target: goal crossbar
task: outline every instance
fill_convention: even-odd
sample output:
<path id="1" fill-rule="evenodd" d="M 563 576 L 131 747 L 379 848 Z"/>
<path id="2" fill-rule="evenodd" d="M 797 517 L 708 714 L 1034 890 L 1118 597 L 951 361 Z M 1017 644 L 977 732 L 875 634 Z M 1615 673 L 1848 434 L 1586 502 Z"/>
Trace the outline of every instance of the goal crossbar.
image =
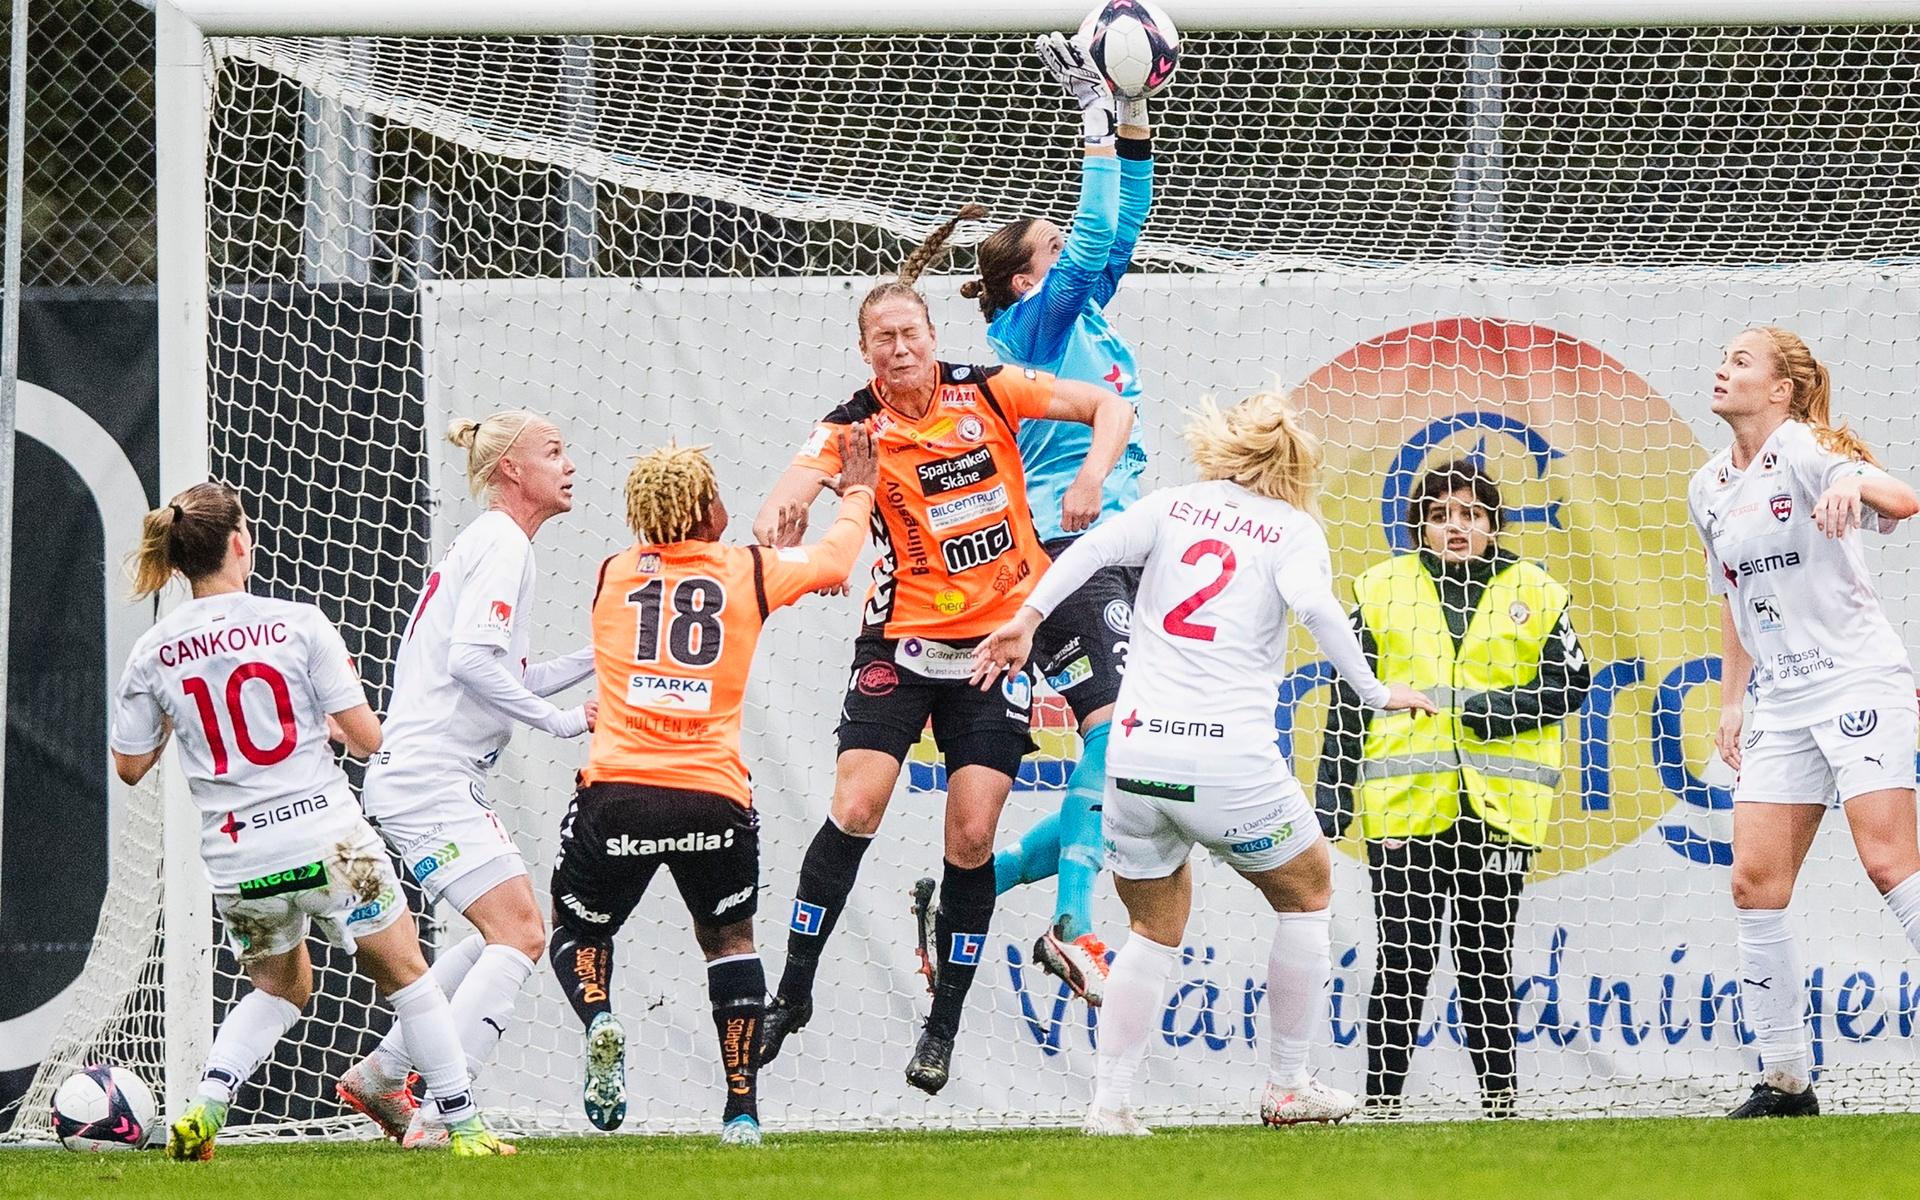
<path id="1" fill-rule="evenodd" d="M 769 5 L 760 0 L 711 0 L 694 6 L 674 0 L 576 0 L 539 6 L 506 0 L 177 0 L 172 6 L 207 35 L 578 35 L 749 33 L 767 35 L 1042 31 L 1076 26 L 1087 8 L 1085 0 L 979 0 L 965 5 L 903 4 L 895 0 L 827 0 Z M 1801 25 L 1886 24 L 1920 19 L 1919 0 L 1191 0 L 1173 7 L 1175 17 L 1186 30 L 1461 29 L 1505 26 L 1539 28 L 1792 24 Z"/>

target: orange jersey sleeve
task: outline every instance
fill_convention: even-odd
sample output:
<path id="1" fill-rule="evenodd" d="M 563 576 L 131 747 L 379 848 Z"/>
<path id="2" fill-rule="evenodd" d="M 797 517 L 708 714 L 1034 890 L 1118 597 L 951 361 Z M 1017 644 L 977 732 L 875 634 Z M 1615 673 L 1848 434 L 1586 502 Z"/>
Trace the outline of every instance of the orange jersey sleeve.
<path id="1" fill-rule="evenodd" d="M 788 605 L 821 588 L 846 583 L 866 538 L 872 513 L 873 494 L 869 488 L 854 489 L 841 499 L 838 513 L 826 537 L 811 545 L 781 549 L 755 547 L 753 552 L 760 556 L 765 604 L 768 612 Z"/>
<path id="2" fill-rule="evenodd" d="M 985 375 L 990 382 L 987 386 L 1015 421 L 1045 418 L 1050 408 L 1055 392 L 1056 377 L 1048 373 L 1028 368 L 1007 367 Z"/>
<path id="3" fill-rule="evenodd" d="M 791 465 L 818 470 L 830 475 L 839 473 L 842 467 L 837 437 L 846 424 L 834 422 L 835 413 L 817 425 L 793 460 Z"/>

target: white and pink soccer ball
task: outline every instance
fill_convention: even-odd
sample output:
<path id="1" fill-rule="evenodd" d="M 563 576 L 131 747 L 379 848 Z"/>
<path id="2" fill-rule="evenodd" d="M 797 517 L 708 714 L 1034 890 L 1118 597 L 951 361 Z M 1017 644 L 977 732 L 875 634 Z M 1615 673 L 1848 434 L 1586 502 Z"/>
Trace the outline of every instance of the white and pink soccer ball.
<path id="1" fill-rule="evenodd" d="M 1108 0 L 1084 20 L 1077 35 L 1117 96 L 1132 99 L 1155 95 L 1169 83 L 1179 60 L 1179 33 L 1166 11 L 1148 0 Z"/>
<path id="2" fill-rule="evenodd" d="M 52 1102 L 51 1126 L 61 1145 L 70 1150 L 98 1152 L 137 1149 L 145 1143 L 156 1116 L 152 1092 L 138 1076 L 124 1067 L 95 1064 L 71 1075 L 58 1087 Z"/>

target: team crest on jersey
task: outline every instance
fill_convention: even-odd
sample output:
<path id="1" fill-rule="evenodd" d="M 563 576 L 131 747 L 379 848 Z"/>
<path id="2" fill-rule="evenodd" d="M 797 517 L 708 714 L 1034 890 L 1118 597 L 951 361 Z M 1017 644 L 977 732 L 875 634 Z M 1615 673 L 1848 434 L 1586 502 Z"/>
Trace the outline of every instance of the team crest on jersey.
<path id="1" fill-rule="evenodd" d="M 1790 520 L 1793 510 L 1793 502 L 1790 494 L 1776 494 L 1769 500 L 1769 508 L 1774 518 L 1784 524 Z"/>
<path id="2" fill-rule="evenodd" d="M 1532 614 L 1530 608 L 1525 602 L 1516 600 L 1509 607 L 1509 617 L 1516 626 L 1525 624 Z"/>
<path id="3" fill-rule="evenodd" d="M 1843 714 L 1839 719 L 1839 726 L 1842 733 L 1849 738 L 1863 738 L 1874 732 L 1878 723 L 1878 710 L 1868 709 Z"/>
<path id="4" fill-rule="evenodd" d="M 490 605 L 487 624 L 489 628 L 501 632 L 508 632 L 511 628 L 513 610 L 511 605 L 501 600 L 494 600 Z"/>
<path id="5" fill-rule="evenodd" d="M 1758 621 L 1758 628 L 1765 632 L 1776 632 L 1784 629 L 1784 620 L 1775 598 L 1768 596 L 1756 596 L 1751 599 L 1751 607 Z"/>
<path id="6" fill-rule="evenodd" d="M 1032 682 L 1024 671 L 1008 674 L 1002 685 L 1003 697 L 1011 708 L 1021 710 L 1017 715 L 1023 715 L 1031 709 L 1032 695 Z"/>
<path id="7" fill-rule="evenodd" d="M 971 444 L 976 444 L 984 440 L 986 433 L 984 424 L 977 416 L 969 414 L 960 418 L 956 427 L 957 434 L 964 441 Z"/>

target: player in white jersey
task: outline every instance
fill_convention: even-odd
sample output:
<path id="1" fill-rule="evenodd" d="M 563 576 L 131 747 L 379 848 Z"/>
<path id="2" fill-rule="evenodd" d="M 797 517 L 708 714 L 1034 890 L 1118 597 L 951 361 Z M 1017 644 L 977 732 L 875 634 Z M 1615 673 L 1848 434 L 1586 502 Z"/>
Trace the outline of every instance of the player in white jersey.
<path id="1" fill-rule="evenodd" d="M 398 653 L 384 747 L 371 761 L 363 790 L 367 812 L 426 895 L 459 911 L 479 932 L 438 955 L 432 972 L 451 998 L 452 1015 L 475 1080 L 493 1055 L 523 986 L 545 953 L 546 933 L 521 855 L 486 800 L 487 777 L 518 723 L 561 737 L 578 737 L 591 727 L 591 704 L 562 709 L 544 699 L 593 673 L 590 648 L 548 663 L 528 665 L 535 578 L 532 538 L 548 519 L 571 510 L 573 467 L 558 429 L 535 413 L 513 411 L 451 424 L 448 437 L 467 451 L 469 486 L 489 508 L 456 537 L 423 586 Z M 338 1095 L 410 1149 L 436 1145 L 444 1133 L 427 1108 L 415 1108 L 407 1080 L 413 1064 L 402 1041 L 391 1036 L 339 1080 Z"/>
<path id="2" fill-rule="evenodd" d="M 1845 428 L 1831 427 L 1829 376 L 1798 336 L 1774 326 L 1745 330 L 1728 345 L 1716 374 L 1711 408 L 1732 430 L 1733 443 L 1696 474 L 1689 489 L 1690 513 L 1705 545 L 1710 590 L 1721 598 L 1723 662 L 1718 752 L 1735 769 L 1732 890 L 1738 920 L 1743 1009 L 1762 1061 L 1763 1077 L 1732 1117 L 1818 1115 L 1803 1010 L 1801 967 L 1785 919 L 1795 880 L 1827 807 L 1841 801 L 1863 866 L 1916 947 L 1920 949 L 1920 854 L 1915 811 L 1915 681 L 1906 648 L 1882 611 L 1863 557 L 1858 528 L 1865 523 L 1884 533 L 1920 509 L 1920 496 L 1877 466 L 1870 450 Z M 1752 716 L 1742 711 L 1751 676 Z"/>
<path id="3" fill-rule="evenodd" d="M 1187 432 L 1203 482 L 1157 491 L 1078 540 L 1053 563 L 1018 614 L 977 648 L 975 680 L 987 686 L 1025 661 L 1040 621 L 1096 571 L 1112 566 L 1145 566 L 1135 605 L 1129 664 L 1119 696 L 1104 802 L 1108 865 L 1130 917 L 1132 935 L 1113 961 L 1102 1011 L 1096 1092 L 1084 1129 L 1099 1136 L 1150 1133 L 1133 1109 L 1132 1092 L 1190 914 L 1192 882 L 1188 859 L 1197 842 L 1256 886 L 1279 917 L 1270 955 L 1268 999 L 1274 1038 L 1261 1118 L 1269 1124 L 1341 1120 L 1355 1109 L 1356 1098 L 1311 1079 L 1306 1062 L 1313 1030 L 1322 1023 L 1330 975 L 1330 858 L 1311 805 L 1275 741 L 1274 710 L 1285 659 L 1287 614 L 1296 614 L 1343 677 L 1369 706 L 1433 713 L 1432 701 L 1408 687 L 1389 687 L 1375 678 L 1332 590 L 1331 564 L 1324 533 L 1310 511 L 1319 451 L 1281 396 L 1263 392 L 1222 413 L 1208 404 Z"/>
<path id="4" fill-rule="evenodd" d="M 339 633 L 314 606 L 247 594 L 253 542 L 237 494 L 220 485 L 200 483 L 147 515 L 135 561 L 137 598 L 152 596 L 181 574 L 193 592 L 136 643 L 115 696 L 111 747 L 118 777 L 134 786 L 155 766 L 172 736 L 201 819 L 203 861 L 232 950 L 255 987 L 228 1012 L 215 1038 L 197 1094 L 171 1127 L 167 1153 L 176 1160 L 208 1160 L 235 1093 L 297 1020 L 313 988 L 306 939 L 311 926 L 352 954 L 395 1008 L 397 1027 L 431 1086 L 457 1155 L 512 1153 L 487 1130 L 472 1100 L 464 1057 L 448 1021 L 449 1004 L 422 959 L 414 923 L 380 839 L 365 821 L 329 743 L 330 728 L 358 756 L 378 750 L 382 734 Z"/>

